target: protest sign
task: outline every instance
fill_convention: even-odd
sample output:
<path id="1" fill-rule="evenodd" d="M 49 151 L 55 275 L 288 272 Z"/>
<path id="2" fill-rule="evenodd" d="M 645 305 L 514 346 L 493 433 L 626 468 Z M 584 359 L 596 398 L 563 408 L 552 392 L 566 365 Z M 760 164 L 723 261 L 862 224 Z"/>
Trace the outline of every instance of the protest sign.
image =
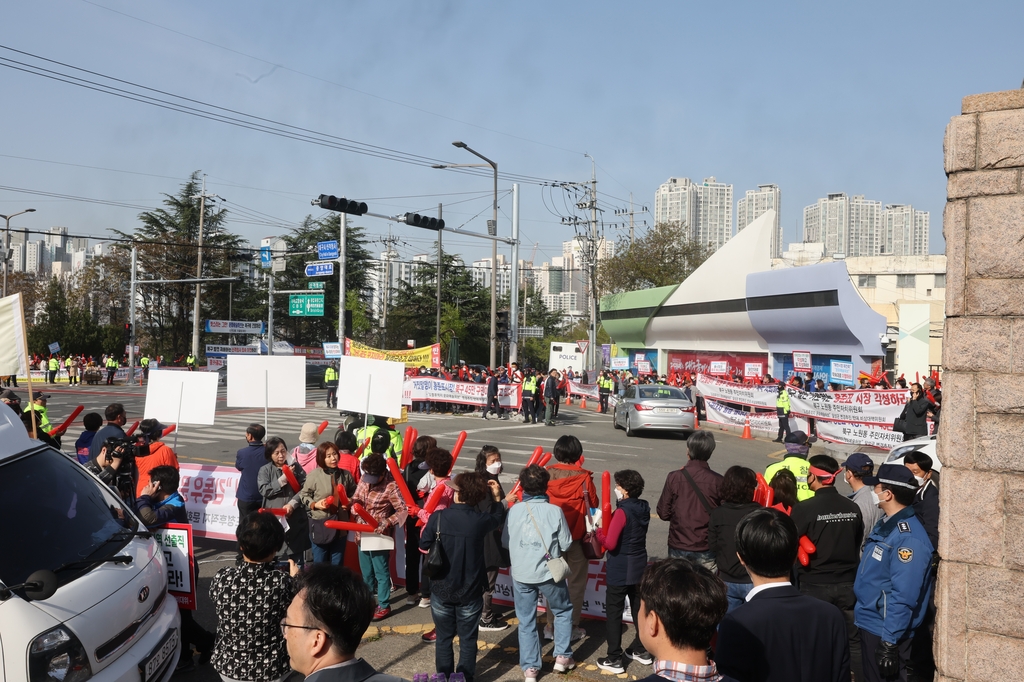
<path id="1" fill-rule="evenodd" d="M 181 463 L 179 491 L 183 499 L 194 536 L 234 541 L 238 520 L 236 497 L 240 472 L 232 467 L 226 467 L 188 463 Z"/>
<path id="2" fill-rule="evenodd" d="M 579 396 L 599 400 L 599 389 L 597 384 L 583 384 L 577 381 L 570 381 L 568 384 L 568 393 L 573 396 Z"/>
<path id="3" fill-rule="evenodd" d="M 430 376 L 407 377 L 404 383 L 402 402 L 406 405 L 411 405 L 413 401 L 427 401 L 482 406 L 487 406 L 487 384 L 481 383 L 452 381 Z M 505 408 L 521 408 L 522 384 L 498 384 L 498 404 Z"/>
<path id="4" fill-rule="evenodd" d="M 159 528 L 152 530 L 153 538 L 160 547 L 164 555 L 167 568 L 167 592 L 176 599 L 179 607 L 189 610 L 197 610 L 196 587 L 196 577 L 193 572 L 194 562 L 194 551 L 192 539 L 193 530 L 191 524 L 169 523 Z"/>
<path id="5" fill-rule="evenodd" d="M 706 420 L 711 423 L 733 426 L 742 428 L 749 416 L 751 430 L 772 433 L 777 432 L 779 425 L 777 414 L 769 412 L 757 412 L 751 413 L 733 408 L 713 400 L 705 399 Z M 808 434 L 809 430 L 808 420 L 804 418 L 791 416 L 789 422 L 791 431 L 801 430 Z"/>
<path id="6" fill-rule="evenodd" d="M 893 431 L 880 425 L 857 424 L 845 422 L 820 421 L 815 421 L 817 434 L 821 439 L 829 442 L 871 446 L 883 449 L 890 449 L 902 443 L 904 435 L 900 432 Z"/>

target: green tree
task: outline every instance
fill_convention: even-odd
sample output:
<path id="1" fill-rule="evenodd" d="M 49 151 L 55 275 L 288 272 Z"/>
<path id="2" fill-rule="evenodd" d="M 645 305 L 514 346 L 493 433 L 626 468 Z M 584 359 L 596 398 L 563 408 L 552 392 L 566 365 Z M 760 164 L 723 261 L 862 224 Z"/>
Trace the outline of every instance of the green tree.
<path id="1" fill-rule="evenodd" d="M 49 279 L 42 297 L 42 308 L 28 331 L 29 352 L 48 356 L 50 343 L 58 342 L 62 353 L 79 353 L 96 356 L 104 352 L 115 352 L 119 354 L 123 351 L 123 325 L 121 339 L 115 346 L 104 346 L 104 330 L 94 320 L 85 297 L 80 295 L 75 278 L 54 276 Z"/>
<path id="2" fill-rule="evenodd" d="M 597 271 L 598 291 L 604 295 L 677 284 L 685 279 L 711 255 L 710 248 L 691 239 L 678 223 L 659 223 L 644 235 L 636 239 L 632 245 L 625 239 L 618 243 L 613 257 L 599 261 Z"/>

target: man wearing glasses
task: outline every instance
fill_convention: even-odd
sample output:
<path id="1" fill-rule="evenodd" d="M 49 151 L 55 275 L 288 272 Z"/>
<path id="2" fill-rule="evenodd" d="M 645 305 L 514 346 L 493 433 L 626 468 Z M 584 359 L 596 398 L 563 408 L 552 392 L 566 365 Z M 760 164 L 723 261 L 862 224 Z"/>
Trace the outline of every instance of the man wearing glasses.
<path id="1" fill-rule="evenodd" d="M 315 564 L 297 577 L 298 592 L 291 603 L 281 624 L 292 668 L 306 676 L 307 682 L 405 682 L 402 678 L 379 673 L 368 663 L 356 656 L 356 650 L 371 621 L 375 606 L 369 590 L 364 581 L 345 567 L 326 564 Z"/>

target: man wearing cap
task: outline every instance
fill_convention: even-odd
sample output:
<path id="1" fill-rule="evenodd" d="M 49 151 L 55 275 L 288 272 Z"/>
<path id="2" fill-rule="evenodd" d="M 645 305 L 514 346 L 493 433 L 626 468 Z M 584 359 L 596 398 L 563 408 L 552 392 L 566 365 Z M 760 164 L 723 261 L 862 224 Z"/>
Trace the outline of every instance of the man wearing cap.
<path id="1" fill-rule="evenodd" d="M 809 437 L 805 432 L 797 430 L 786 436 L 786 449 L 787 453 L 784 459 L 767 467 L 764 476 L 769 485 L 776 473 L 785 468 L 792 472 L 797 482 L 797 498 L 799 502 L 813 497 L 815 493 L 808 487 L 808 476 L 810 467 L 807 458 L 810 448 L 810 443 L 816 441 L 816 437 Z"/>
<path id="2" fill-rule="evenodd" d="M 9 389 L 0 392 L 0 401 L 14 411 L 16 415 L 20 418 L 23 411 L 21 407 L 20 397 L 13 391 Z"/>
<path id="3" fill-rule="evenodd" d="M 841 469 L 837 461 L 828 455 L 817 455 L 809 459 L 808 485 L 814 496 L 795 505 L 791 515 L 800 537 L 806 536 L 816 547 L 807 566 L 797 565 L 800 592 L 834 605 L 843 612 L 850 649 L 850 665 L 856 682 L 864 680 L 861 662 L 860 637 L 854 622 L 854 609 L 855 601 L 853 587 L 857 572 L 864 533 L 861 510 L 854 502 L 842 496 L 834 486 L 836 478 Z"/>
<path id="4" fill-rule="evenodd" d="M 324 382 L 327 389 L 326 402 L 326 406 L 330 408 L 337 408 L 337 392 L 339 381 L 339 375 L 336 367 L 336 363 L 332 362 L 325 370 L 324 378 Z"/>
<path id="5" fill-rule="evenodd" d="M 874 468 L 874 464 L 870 457 L 864 453 L 856 452 L 851 454 L 843 464 L 844 472 L 844 478 L 853 491 L 849 497 L 860 509 L 864 526 L 863 537 L 865 541 L 881 517 L 882 512 L 878 505 L 878 499 L 874 492 L 873 487 L 865 484 L 864 479 L 872 475 Z"/>
<path id="6" fill-rule="evenodd" d="M 924 620 L 934 581 L 933 546 L 912 507 L 918 487 L 912 471 L 901 465 L 881 465 L 877 476 L 864 478 L 865 484 L 873 486 L 884 515 L 867 539 L 854 587 L 856 597 L 855 622 L 861 632 L 865 681 L 878 682 L 903 675 L 902 679 L 916 679 L 911 664 L 911 634 Z"/>
<path id="7" fill-rule="evenodd" d="M 136 498 L 142 497 L 144 489 L 149 482 L 151 470 L 159 466 L 172 466 L 176 471 L 180 468 L 176 455 L 170 447 L 161 441 L 166 426 L 154 418 L 142 420 L 139 430 L 147 442 L 148 447 L 140 449 L 139 455 L 136 459 L 136 465 L 138 469 L 138 477 L 136 485 Z M 165 491 L 168 495 L 173 491 Z"/>
<path id="8" fill-rule="evenodd" d="M 33 402 L 24 408 L 24 412 L 28 412 L 32 410 L 36 412 L 36 423 L 38 428 L 48 430 L 50 426 L 46 407 L 47 401 L 50 396 L 49 394 L 35 394 Z"/>

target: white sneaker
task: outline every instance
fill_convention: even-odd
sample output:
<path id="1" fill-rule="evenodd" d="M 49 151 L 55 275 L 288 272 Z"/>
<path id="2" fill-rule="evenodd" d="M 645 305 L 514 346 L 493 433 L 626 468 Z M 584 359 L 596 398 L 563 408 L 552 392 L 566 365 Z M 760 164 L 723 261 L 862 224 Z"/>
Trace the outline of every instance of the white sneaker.
<path id="1" fill-rule="evenodd" d="M 530 668 L 524 671 L 524 682 L 536 682 L 539 675 L 539 670 L 535 668 Z"/>
<path id="2" fill-rule="evenodd" d="M 576 664 L 574 660 L 571 656 L 556 656 L 553 668 L 555 672 L 566 673 L 576 667 Z"/>
<path id="3" fill-rule="evenodd" d="M 418 594 L 411 594 L 407 596 L 406 603 L 407 605 L 414 606 L 418 605 L 419 601 L 419 597 Z"/>
<path id="4" fill-rule="evenodd" d="M 429 608 L 431 604 L 430 598 L 421 598 L 418 603 L 418 608 Z"/>

